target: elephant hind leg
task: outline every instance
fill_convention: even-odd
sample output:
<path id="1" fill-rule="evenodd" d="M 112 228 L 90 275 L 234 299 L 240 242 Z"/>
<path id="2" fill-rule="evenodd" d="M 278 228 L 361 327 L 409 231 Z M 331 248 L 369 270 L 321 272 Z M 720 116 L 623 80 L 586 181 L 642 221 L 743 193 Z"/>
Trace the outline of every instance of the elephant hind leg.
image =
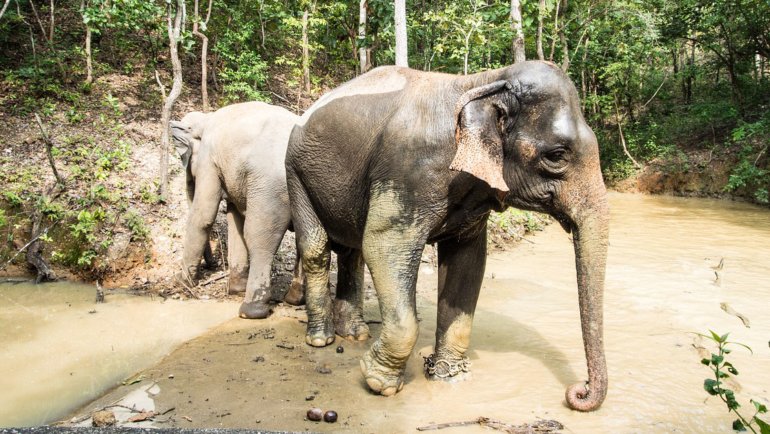
<path id="1" fill-rule="evenodd" d="M 362 251 L 354 249 L 345 249 L 338 253 L 338 279 L 336 295 L 333 308 L 334 314 L 334 322 L 336 334 L 342 337 L 361 341 L 369 338 L 369 329 L 363 318 L 363 304 L 364 300 L 363 291 L 364 267 Z"/>
<path id="2" fill-rule="evenodd" d="M 305 303 L 305 298 L 304 281 L 305 277 L 302 266 L 298 238 L 296 240 L 296 253 L 294 267 L 293 277 L 289 287 L 289 289 L 284 297 L 284 301 L 292 305 L 298 306 Z"/>
<path id="3" fill-rule="evenodd" d="M 315 347 L 321 347 L 331 344 L 335 338 L 333 322 L 332 302 L 329 287 L 330 247 L 328 235 L 314 211 L 305 189 L 291 168 L 287 168 L 287 183 L 292 210 L 292 220 L 296 233 L 301 260 L 306 282 L 306 301 L 308 320 L 306 336 L 306 343 Z"/>
<path id="4" fill-rule="evenodd" d="M 271 285 L 271 267 L 273 258 L 279 246 L 284 233 L 288 227 L 289 219 L 288 212 L 275 214 L 268 205 L 260 200 L 250 201 L 246 206 L 252 210 L 260 210 L 246 213 L 244 221 L 244 238 L 248 252 L 248 279 L 244 301 L 240 307 L 239 314 L 242 318 L 255 319 L 266 318 L 270 313 L 270 307 L 269 302 L 272 296 Z"/>
<path id="5" fill-rule="evenodd" d="M 244 238 L 244 217 L 236 208 L 233 204 L 228 202 L 227 204 L 228 240 L 228 263 L 230 272 L 228 280 L 228 294 L 242 293 L 246 292 L 249 272 L 248 253 Z"/>

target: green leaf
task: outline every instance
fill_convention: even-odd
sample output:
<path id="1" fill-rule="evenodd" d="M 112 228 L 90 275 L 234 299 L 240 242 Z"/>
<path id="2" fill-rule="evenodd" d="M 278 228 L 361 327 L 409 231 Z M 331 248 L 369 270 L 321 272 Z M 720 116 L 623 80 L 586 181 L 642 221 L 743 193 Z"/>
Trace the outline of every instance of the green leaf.
<path id="1" fill-rule="evenodd" d="M 723 362 L 724 358 L 723 356 L 716 355 L 712 354 L 711 361 L 711 363 L 715 365 L 716 366 L 720 365 Z"/>
<path id="2" fill-rule="evenodd" d="M 711 334 L 712 338 L 715 342 L 722 342 L 720 337 L 718 334 L 711 330 L 709 330 Z"/>
<path id="3" fill-rule="evenodd" d="M 755 407 L 758 413 L 765 413 L 767 412 L 767 408 L 765 405 L 758 402 L 752 399 L 751 401 L 752 403 Z"/>
<path id="4" fill-rule="evenodd" d="M 723 366 L 727 368 L 728 372 L 729 372 L 734 375 L 738 375 L 739 374 L 737 369 L 729 362 L 725 362 Z"/>
<path id="5" fill-rule="evenodd" d="M 754 421 L 760 429 L 760 433 L 763 434 L 770 434 L 770 424 L 760 419 L 756 416 L 754 416 Z"/>
<path id="6" fill-rule="evenodd" d="M 705 358 L 704 357 L 701 361 L 701 363 L 707 366 L 711 365 L 709 364 L 711 363 L 709 359 Z"/>
<path id="7" fill-rule="evenodd" d="M 727 402 L 727 407 L 731 410 L 735 410 L 740 407 L 740 405 L 735 398 L 734 392 L 731 390 L 727 389 L 723 389 L 724 395 Z"/>
<path id="8" fill-rule="evenodd" d="M 704 390 L 710 394 L 710 395 L 714 396 L 718 394 L 717 388 L 718 384 L 716 380 L 712 379 L 707 379 L 705 380 L 704 381 Z"/>
<path id="9" fill-rule="evenodd" d="M 733 430 L 738 431 L 746 431 L 746 429 L 743 423 L 740 419 L 737 419 L 733 421 L 732 426 Z"/>

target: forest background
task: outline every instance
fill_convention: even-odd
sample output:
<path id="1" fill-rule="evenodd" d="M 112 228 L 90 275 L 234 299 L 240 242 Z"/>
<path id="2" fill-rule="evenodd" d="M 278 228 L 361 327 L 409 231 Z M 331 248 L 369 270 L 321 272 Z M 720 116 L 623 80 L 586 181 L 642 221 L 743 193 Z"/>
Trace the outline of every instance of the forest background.
<path id="1" fill-rule="evenodd" d="M 455 74 L 473 73 L 509 65 L 524 58 L 554 61 L 569 75 L 577 87 L 586 119 L 599 137 L 605 181 L 620 190 L 739 198 L 767 206 L 770 199 L 770 110 L 770 1 L 766 0 L 470 0 L 448 1 L 401 0 L 335 1 L 276 0 L 1 0 L 0 32 L 0 269 L 12 274 L 32 264 L 41 280 L 55 277 L 54 268 L 86 278 L 120 280 L 121 273 L 136 285 L 136 268 L 159 269 L 176 255 L 184 206 L 181 170 L 168 143 L 167 122 L 192 110 L 208 111 L 235 102 L 260 99 L 300 113 L 323 93 L 376 66 L 407 62 L 411 68 Z M 539 225 L 531 214 L 515 214 L 492 222 L 505 232 L 513 224 L 531 229 Z M 399 3 L 405 12 L 405 21 L 397 13 Z M 146 273 L 138 283 L 154 280 Z"/>

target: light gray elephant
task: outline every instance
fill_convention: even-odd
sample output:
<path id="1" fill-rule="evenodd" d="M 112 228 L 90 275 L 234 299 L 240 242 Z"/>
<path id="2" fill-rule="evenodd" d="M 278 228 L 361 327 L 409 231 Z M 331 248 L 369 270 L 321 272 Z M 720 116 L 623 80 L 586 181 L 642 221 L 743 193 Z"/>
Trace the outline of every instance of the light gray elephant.
<path id="1" fill-rule="evenodd" d="M 182 270 L 176 278 L 184 285 L 196 284 L 199 263 L 208 243 L 209 231 L 215 219 L 221 199 L 226 197 L 228 229 L 229 291 L 233 293 L 246 291 L 239 313 L 242 318 L 266 318 L 269 314 L 271 262 L 284 234 L 291 224 L 284 160 L 289 136 L 299 117 L 282 108 L 259 102 L 249 102 L 227 106 L 211 113 L 190 112 L 179 122 L 171 121 L 172 136 L 187 174 L 187 192 L 190 205 L 185 235 Z M 284 300 L 292 304 L 301 304 L 304 297 L 300 263 L 295 263 L 293 282 Z"/>

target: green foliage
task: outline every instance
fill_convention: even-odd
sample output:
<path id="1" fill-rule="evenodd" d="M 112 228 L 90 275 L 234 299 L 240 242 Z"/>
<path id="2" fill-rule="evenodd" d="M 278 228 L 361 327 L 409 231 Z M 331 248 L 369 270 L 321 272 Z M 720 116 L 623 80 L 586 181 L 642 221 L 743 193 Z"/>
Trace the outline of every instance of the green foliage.
<path id="1" fill-rule="evenodd" d="M 737 345 L 752 351 L 749 347 L 740 343 L 728 341 L 729 333 L 720 335 L 710 330 L 710 335 L 697 334 L 717 344 L 717 353 L 712 353 L 710 358 L 701 359 L 701 363 L 709 368 L 713 373 L 714 377 L 705 379 L 703 385 L 704 390 L 711 396 L 718 396 L 725 404 L 729 412 L 733 412 L 738 418 L 732 422 L 732 428 L 737 431 L 751 430 L 753 433 L 770 434 L 770 426 L 765 422 L 758 415 L 767 413 L 767 407 L 755 400 L 751 400 L 755 410 L 754 415 L 748 418 L 738 411 L 741 406 L 737 400 L 734 391 L 725 387 L 723 380 L 739 374 L 738 370 L 734 367 L 732 363 L 726 360 L 726 356 L 732 352 L 730 345 Z"/>
<path id="2" fill-rule="evenodd" d="M 550 218 L 544 214 L 529 211 L 525 211 L 513 208 L 510 208 L 502 212 L 491 212 L 488 221 L 489 238 L 492 243 L 501 245 L 504 241 L 513 240 L 519 240 L 526 234 L 543 230 L 544 226 L 550 223 Z"/>
<path id="3" fill-rule="evenodd" d="M 148 229 L 142 216 L 134 211 L 129 211 L 123 216 L 126 227 L 128 227 L 131 232 L 131 241 L 142 241 L 146 240 L 149 234 L 149 229 Z"/>
<path id="4" fill-rule="evenodd" d="M 768 191 L 770 187 L 770 173 L 769 166 L 770 160 L 767 155 L 770 144 L 770 116 L 766 116 L 754 122 L 742 122 L 731 132 L 731 142 L 740 147 L 739 161 L 732 171 L 724 190 L 730 192 L 744 190 L 753 196 L 754 200 L 764 204 L 768 203 Z"/>

